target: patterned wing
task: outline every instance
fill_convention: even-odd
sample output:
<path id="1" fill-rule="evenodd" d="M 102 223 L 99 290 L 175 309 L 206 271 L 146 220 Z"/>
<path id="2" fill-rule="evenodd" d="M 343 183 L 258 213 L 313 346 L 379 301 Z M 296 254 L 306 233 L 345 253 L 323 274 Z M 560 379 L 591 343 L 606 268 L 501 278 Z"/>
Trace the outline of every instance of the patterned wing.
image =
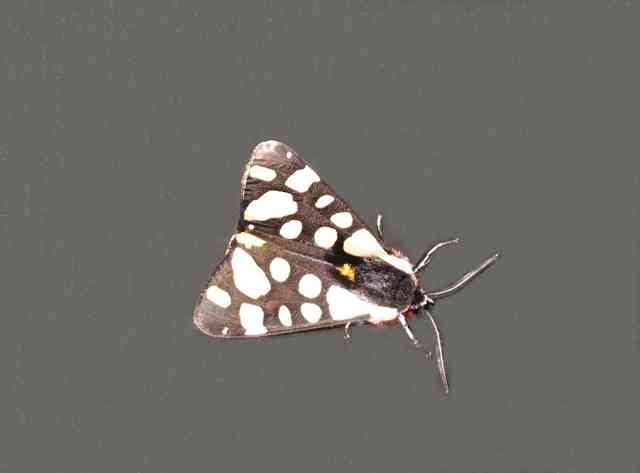
<path id="1" fill-rule="evenodd" d="M 381 321 L 394 319 L 405 302 L 381 305 L 379 298 L 367 297 L 366 285 L 379 279 L 369 275 L 376 274 L 383 278 L 402 277 L 414 281 L 410 262 L 387 253 L 363 220 L 286 144 L 267 140 L 256 147 L 242 177 L 241 198 L 241 213 L 236 234 L 231 239 L 224 258 L 212 276 L 194 312 L 194 323 L 206 334 L 219 337 L 238 337 L 270 335 L 339 325 L 356 320 Z"/>
<path id="2" fill-rule="evenodd" d="M 288 251 L 247 233 L 240 233 L 233 237 L 223 260 L 213 275 L 195 311 L 194 320 L 197 327 L 207 335 L 221 337 L 238 337 L 272 335 L 339 325 L 346 322 L 332 318 L 326 294 L 336 283 L 337 274 L 333 265 L 323 260 Z M 367 318 L 363 312 L 361 318 Z"/>
<path id="3" fill-rule="evenodd" d="M 287 145 L 276 141 L 267 141 L 257 145 L 243 175 L 241 194 L 241 214 L 238 225 L 239 232 L 248 230 L 257 235 L 270 240 L 288 240 L 285 244 L 305 252 L 310 250 L 318 256 L 345 243 L 355 256 L 365 256 L 383 251 L 381 242 L 362 219 L 341 199 L 295 151 Z M 348 239 L 355 234 L 356 238 Z"/>

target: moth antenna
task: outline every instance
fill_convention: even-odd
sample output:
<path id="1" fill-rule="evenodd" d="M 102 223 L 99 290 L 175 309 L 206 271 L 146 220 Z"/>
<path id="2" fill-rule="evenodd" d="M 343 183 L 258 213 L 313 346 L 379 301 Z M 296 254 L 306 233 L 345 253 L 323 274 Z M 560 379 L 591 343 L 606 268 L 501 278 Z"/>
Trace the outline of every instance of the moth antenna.
<path id="1" fill-rule="evenodd" d="M 501 253 L 496 253 L 488 258 L 476 268 L 470 271 L 464 275 L 457 281 L 440 290 L 427 293 L 428 297 L 434 300 L 448 296 L 459 290 L 465 286 L 477 276 L 487 269 L 497 261 Z"/>
<path id="2" fill-rule="evenodd" d="M 427 316 L 432 326 L 434 332 L 436 343 L 436 360 L 438 369 L 445 394 L 449 394 L 449 386 L 447 378 L 445 361 L 440 332 L 437 324 L 435 319 L 429 311 L 425 309 L 423 309 Z"/>
<path id="3" fill-rule="evenodd" d="M 440 249 L 450 245 L 456 244 L 460 242 L 460 237 L 455 237 L 457 238 L 440 242 L 435 245 L 430 249 L 426 251 L 424 255 L 420 258 L 419 262 L 415 265 L 413 271 L 415 275 L 422 271 L 427 267 L 430 262 L 433 255 Z"/>

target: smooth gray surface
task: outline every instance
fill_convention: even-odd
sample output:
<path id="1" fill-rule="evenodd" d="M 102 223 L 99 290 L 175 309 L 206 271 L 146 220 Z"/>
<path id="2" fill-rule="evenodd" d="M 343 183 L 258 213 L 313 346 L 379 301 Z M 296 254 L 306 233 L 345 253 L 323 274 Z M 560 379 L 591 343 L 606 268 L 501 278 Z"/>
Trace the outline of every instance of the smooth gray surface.
<path id="1" fill-rule="evenodd" d="M 2 295 L 0 419 L 0 472 L 200 472 L 223 471 L 332 472 L 640 472 L 639 407 L 640 167 L 638 142 L 640 5 L 631 1 L 546 2 L 365 0 L 345 2 L 185 1 L 48 1 L 2 2 L 0 9 L 0 165 L 2 169 Z M 497 249 L 505 257 L 470 288 L 436 307 L 446 342 L 453 393 L 448 400 L 442 395 L 434 365 L 414 351 L 400 329 L 355 328 L 348 344 L 339 330 L 244 343 L 212 342 L 191 326 L 192 307 L 211 267 L 221 256 L 237 215 L 240 172 L 254 143 L 273 136 L 291 144 L 370 222 L 378 210 L 386 215 L 387 239 L 416 258 L 429 243 L 460 234 L 464 245 L 443 252 L 423 281 L 430 288 L 446 283 Z M 417 336 L 428 343 L 431 331 L 421 319 L 414 323 Z"/>

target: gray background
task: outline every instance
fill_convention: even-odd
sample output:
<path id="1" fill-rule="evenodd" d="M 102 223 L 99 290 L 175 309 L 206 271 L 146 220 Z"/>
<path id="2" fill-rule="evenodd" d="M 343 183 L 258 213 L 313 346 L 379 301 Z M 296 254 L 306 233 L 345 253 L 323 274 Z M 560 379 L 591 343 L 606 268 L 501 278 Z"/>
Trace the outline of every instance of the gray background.
<path id="1" fill-rule="evenodd" d="M 2 278 L 0 472 L 190 472 L 235 471 L 322 472 L 640 472 L 639 405 L 640 164 L 638 143 L 640 4 L 631 1 L 507 2 L 492 0 L 353 0 L 349 2 L 69 1 L 48 1 L 2 2 L 0 9 L 0 164 L 2 168 Z M 214 342 L 191 326 L 191 310 L 210 268 L 220 258 L 237 216 L 240 172 L 254 143 L 275 137 L 293 145 L 370 222 L 378 210 L 386 215 L 388 241 L 414 257 L 436 240 L 461 234 L 464 245 L 442 252 L 423 282 L 435 289 L 499 249 L 505 257 L 464 292 L 436 307 L 445 338 L 453 392 L 443 397 L 433 363 L 421 358 L 397 328 L 356 327 L 348 344 L 337 330 L 245 343 Z M 424 320 L 416 320 L 415 331 L 425 343 L 432 335 Z"/>

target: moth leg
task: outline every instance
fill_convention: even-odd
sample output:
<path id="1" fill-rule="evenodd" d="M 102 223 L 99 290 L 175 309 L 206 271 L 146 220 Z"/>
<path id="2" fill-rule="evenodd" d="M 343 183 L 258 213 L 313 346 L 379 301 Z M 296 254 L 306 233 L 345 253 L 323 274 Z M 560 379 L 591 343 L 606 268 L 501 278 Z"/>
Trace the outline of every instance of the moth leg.
<path id="1" fill-rule="evenodd" d="M 446 373 L 446 369 L 440 333 L 436 322 L 432 315 L 425 309 L 424 309 L 432 325 L 436 341 L 436 361 L 442 384 L 445 394 L 449 394 L 449 387 Z M 399 313 L 398 319 L 407 336 L 413 343 L 416 348 L 423 349 L 422 345 L 420 343 L 415 337 L 408 324 L 404 315 Z M 425 350 L 425 355 L 427 358 L 431 358 L 431 352 Z"/>
<path id="2" fill-rule="evenodd" d="M 427 250 L 418 263 L 414 267 L 413 272 L 418 273 L 425 269 L 430 262 L 433 255 L 440 249 L 450 245 L 460 243 L 460 239 L 461 238 L 457 237 L 453 239 L 440 242 L 434 245 L 431 249 Z"/>
<path id="3" fill-rule="evenodd" d="M 407 320 L 403 314 L 399 314 L 398 319 L 407 336 L 412 343 L 413 343 L 416 348 L 422 348 L 421 344 L 419 342 L 415 337 L 411 329 L 408 324 Z"/>
<path id="4" fill-rule="evenodd" d="M 382 214 L 378 214 L 377 216 L 376 223 L 377 232 L 380 239 L 380 240 L 384 241 L 382 220 L 383 218 Z"/>
<path id="5" fill-rule="evenodd" d="M 349 322 L 345 325 L 344 330 L 344 339 L 348 341 L 351 337 L 350 333 L 350 329 L 352 322 Z"/>
<path id="6" fill-rule="evenodd" d="M 436 343 L 436 360 L 438 369 L 445 394 L 448 394 L 449 388 L 446 372 L 446 368 L 440 332 L 435 319 L 428 310 L 424 309 L 425 314 L 426 313 L 431 324 L 434 332 Z"/>
<path id="7" fill-rule="evenodd" d="M 470 271 L 464 275 L 457 281 L 438 291 L 430 292 L 426 295 L 434 300 L 440 298 L 448 296 L 461 289 L 477 276 L 496 262 L 500 255 L 500 253 L 496 253 L 487 259 L 476 268 Z"/>

